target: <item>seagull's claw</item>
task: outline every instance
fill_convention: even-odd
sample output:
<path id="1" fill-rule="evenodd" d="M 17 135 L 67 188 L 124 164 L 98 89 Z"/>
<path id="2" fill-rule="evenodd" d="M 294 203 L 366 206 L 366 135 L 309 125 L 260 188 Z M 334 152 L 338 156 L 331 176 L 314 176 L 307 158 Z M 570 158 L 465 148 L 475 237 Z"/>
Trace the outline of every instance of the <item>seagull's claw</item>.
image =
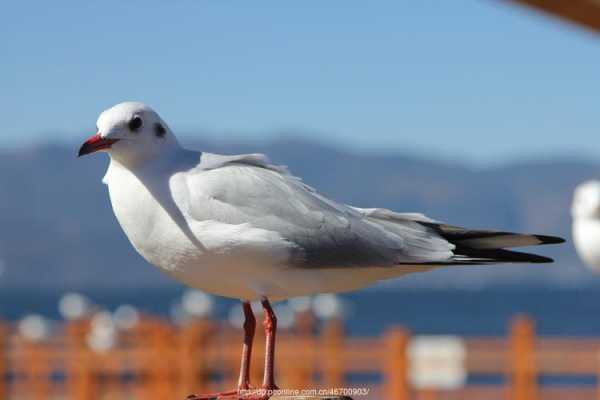
<path id="1" fill-rule="evenodd" d="M 192 394 L 188 395 L 185 400 L 215 400 L 228 399 L 226 398 L 232 399 L 237 395 L 239 394 L 238 390 L 234 390 L 230 391 L 220 392 L 208 394 L 199 394 L 201 395 Z"/>
<path id="2" fill-rule="evenodd" d="M 271 391 L 280 389 L 276 386 L 268 388 L 265 387 L 261 388 L 256 388 L 250 386 L 242 388 L 236 390 L 207 394 L 198 395 L 194 394 L 187 396 L 185 400 L 267 400 L 271 397 L 268 393 Z"/>

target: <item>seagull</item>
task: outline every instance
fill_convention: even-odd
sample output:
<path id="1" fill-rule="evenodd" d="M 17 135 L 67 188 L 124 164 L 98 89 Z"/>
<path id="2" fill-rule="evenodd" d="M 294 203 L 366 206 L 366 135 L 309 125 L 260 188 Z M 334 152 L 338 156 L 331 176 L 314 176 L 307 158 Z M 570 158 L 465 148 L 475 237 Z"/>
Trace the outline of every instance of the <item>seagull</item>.
<path id="1" fill-rule="evenodd" d="M 573 241 L 578 254 L 586 266 L 595 270 L 600 270 L 600 181 L 596 180 L 593 180 L 584 182 L 577 186 L 574 192 L 573 201 L 571 211 L 573 220 L 572 227 Z"/>
<path id="2" fill-rule="evenodd" d="M 418 213 L 400 213 L 381 208 L 360 208 L 336 202 L 320 194 L 282 166 L 274 164 L 263 154 L 220 155 L 189 150 L 182 147 L 164 120 L 150 106 L 137 102 L 123 102 L 102 112 L 97 121 L 97 133 L 84 142 L 79 151 L 80 156 L 102 151 L 110 155 L 110 163 L 103 181 L 107 186 L 114 214 L 127 237 L 137 252 L 151 264 L 185 285 L 217 295 L 241 300 L 245 318 L 242 357 L 238 387 L 232 391 L 200 396 L 192 395 L 191 399 L 207 399 L 230 395 L 245 399 L 268 399 L 272 391 L 277 389 L 274 377 L 274 361 L 277 321 L 270 302 L 300 296 L 356 290 L 386 279 L 447 266 L 505 263 L 545 263 L 553 260 L 539 255 L 513 251 L 506 248 L 561 243 L 563 239 L 557 237 L 461 228 L 436 221 Z M 261 301 L 265 314 L 264 326 L 266 339 L 264 378 L 257 394 L 245 394 L 251 388 L 249 376 L 251 352 L 256 323 L 250 301 Z"/>

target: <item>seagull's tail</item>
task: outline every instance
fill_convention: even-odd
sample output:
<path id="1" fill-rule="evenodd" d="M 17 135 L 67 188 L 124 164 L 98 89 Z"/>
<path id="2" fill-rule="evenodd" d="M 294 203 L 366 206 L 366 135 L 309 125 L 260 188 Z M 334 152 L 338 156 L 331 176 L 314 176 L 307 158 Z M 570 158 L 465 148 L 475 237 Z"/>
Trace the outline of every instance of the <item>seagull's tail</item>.
<path id="1" fill-rule="evenodd" d="M 508 232 L 484 230 L 473 230 L 449 225 L 430 222 L 419 222 L 434 230 L 445 239 L 456 246 L 453 252 L 455 256 L 446 264 L 481 264 L 504 263 L 551 263 L 553 259 L 535 254 L 507 250 L 507 248 L 551 244 L 558 244 L 566 241 L 559 237 L 531 234 L 523 234 Z"/>

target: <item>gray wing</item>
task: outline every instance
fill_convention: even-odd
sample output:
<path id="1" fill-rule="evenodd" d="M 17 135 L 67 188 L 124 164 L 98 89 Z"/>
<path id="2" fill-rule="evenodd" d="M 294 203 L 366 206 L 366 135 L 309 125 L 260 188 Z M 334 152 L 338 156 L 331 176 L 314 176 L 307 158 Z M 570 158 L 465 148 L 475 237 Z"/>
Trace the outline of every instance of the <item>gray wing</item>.
<path id="1" fill-rule="evenodd" d="M 299 266 L 307 268 L 326 268 L 356 266 L 389 266 L 401 264 L 420 264 L 445 263 L 452 258 L 454 246 L 432 228 L 417 221 L 433 222 L 425 217 L 414 214 L 395 214 L 394 222 L 381 217 L 387 210 L 365 210 L 339 204 L 324 197 L 295 177 L 288 174 L 285 168 L 273 165 L 262 155 L 221 156 L 204 154 L 199 167 L 187 173 L 186 181 L 190 199 L 188 215 L 197 221 L 214 220 L 232 225 L 249 224 L 253 227 L 274 232 L 293 244 L 298 251 L 293 260 Z"/>

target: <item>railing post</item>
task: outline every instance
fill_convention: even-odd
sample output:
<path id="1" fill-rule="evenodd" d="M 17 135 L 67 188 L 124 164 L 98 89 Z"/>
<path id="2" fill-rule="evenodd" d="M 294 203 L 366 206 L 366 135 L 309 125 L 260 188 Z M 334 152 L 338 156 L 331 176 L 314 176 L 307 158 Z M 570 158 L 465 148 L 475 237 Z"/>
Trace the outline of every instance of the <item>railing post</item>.
<path id="1" fill-rule="evenodd" d="M 597 354 L 597 377 L 596 396 L 597 400 L 600 400 L 600 351 L 598 351 Z"/>
<path id="2" fill-rule="evenodd" d="M 510 341 L 512 369 L 509 371 L 511 386 L 509 392 L 509 400 L 534 400 L 538 399 L 537 379 L 535 353 L 535 327 L 534 323 L 529 317 L 523 316 L 517 316 L 511 324 Z"/>
<path id="3" fill-rule="evenodd" d="M 78 320 L 67 323 L 66 327 L 67 341 L 67 384 L 68 398 L 75 400 L 83 399 L 90 400 L 99 399 L 98 389 L 94 375 L 94 370 L 90 352 L 85 341 L 85 337 L 89 332 L 89 321 L 83 320 Z"/>
<path id="4" fill-rule="evenodd" d="M 153 321 L 151 327 L 149 338 L 150 347 L 148 349 L 151 355 L 149 359 L 147 382 L 147 387 L 150 393 L 148 394 L 151 398 L 166 399 L 172 396 L 174 387 L 171 373 L 172 363 L 170 348 L 171 348 L 169 327 L 161 321 Z"/>
<path id="5" fill-rule="evenodd" d="M 344 340 L 344 331 L 343 322 L 336 318 L 330 320 L 324 328 L 322 335 L 323 356 L 323 381 L 327 388 L 338 388 L 343 387 L 344 381 L 344 366 L 343 362 Z"/>
<path id="6" fill-rule="evenodd" d="M 434 389 L 422 389 L 424 390 L 420 390 L 417 394 L 417 400 L 437 400 L 438 398 L 438 392 Z"/>
<path id="7" fill-rule="evenodd" d="M 8 359 L 8 328 L 4 322 L 0 322 L 0 399 L 4 399 L 8 398 L 8 390 L 6 377 L 8 372 L 7 357 Z"/>
<path id="8" fill-rule="evenodd" d="M 27 380 L 27 389 L 33 399 L 44 399 L 49 397 L 49 373 L 44 354 L 46 350 L 43 343 L 25 339 L 23 345 L 24 349 Z"/>
<path id="9" fill-rule="evenodd" d="M 385 366 L 385 399 L 408 400 L 410 397 L 410 390 L 408 380 L 408 376 L 409 370 L 407 352 L 409 337 L 408 331 L 402 328 L 394 327 L 387 331 L 384 338 L 385 344 L 384 348 Z"/>
<path id="10" fill-rule="evenodd" d="M 204 349 L 206 348 L 211 328 L 208 321 L 201 320 L 191 322 L 178 330 L 180 342 L 180 352 L 179 356 L 180 364 L 180 398 L 184 398 L 193 393 L 202 393 L 206 391 L 208 387 L 206 377 L 206 362 L 202 358 Z"/>
<path id="11" fill-rule="evenodd" d="M 284 366 L 285 378 L 284 387 L 303 389 L 315 389 L 314 380 L 316 367 L 322 361 L 317 350 L 317 342 L 313 333 L 306 333 L 304 334 L 297 334 L 293 345 L 288 341 L 288 349 L 286 353 L 291 361 L 295 359 L 294 353 L 302 353 L 303 357 L 301 358 L 302 362 L 289 362 L 280 363 L 279 366 Z"/>

